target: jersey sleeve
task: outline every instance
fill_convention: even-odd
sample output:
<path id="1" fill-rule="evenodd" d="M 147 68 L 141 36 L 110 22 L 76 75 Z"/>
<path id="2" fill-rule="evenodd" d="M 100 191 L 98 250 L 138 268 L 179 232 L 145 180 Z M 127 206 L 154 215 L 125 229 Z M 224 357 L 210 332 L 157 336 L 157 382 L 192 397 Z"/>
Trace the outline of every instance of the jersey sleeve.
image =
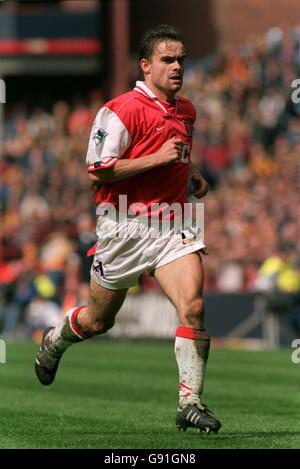
<path id="1" fill-rule="evenodd" d="M 193 125 L 196 119 L 196 110 L 194 106 L 190 101 L 189 103 L 189 107 L 188 114 L 189 114 L 192 125 Z"/>
<path id="2" fill-rule="evenodd" d="M 95 119 L 91 132 L 88 147 L 86 161 L 89 172 L 114 166 L 118 160 L 122 157 L 130 145 L 131 141 L 130 135 L 126 127 L 116 113 L 107 107 L 103 107 L 99 111 Z"/>

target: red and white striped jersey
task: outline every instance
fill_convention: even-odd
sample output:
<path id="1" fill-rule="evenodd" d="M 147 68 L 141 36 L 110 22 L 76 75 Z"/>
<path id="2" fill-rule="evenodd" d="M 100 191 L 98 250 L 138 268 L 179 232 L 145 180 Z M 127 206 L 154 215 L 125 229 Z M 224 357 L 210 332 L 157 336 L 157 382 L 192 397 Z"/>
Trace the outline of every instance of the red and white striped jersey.
<path id="1" fill-rule="evenodd" d="M 99 111 L 94 122 L 90 137 L 86 161 L 90 172 L 114 166 L 119 158 L 133 159 L 155 153 L 170 138 L 175 136 L 183 141 L 181 161 L 152 169 L 125 179 L 96 187 L 94 194 L 94 200 L 95 204 L 110 203 L 118 207 L 119 195 L 127 195 L 128 206 L 135 203 L 144 203 L 150 211 L 152 203 L 179 203 L 183 205 L 187 200 L 188 166 L 191 151 L 193 126 L 196 115 L 195 108 L 189 100 L 178 96 L 172 105 L 157 98 L 144 82 L 138 81 L 134 89 L 106 103 Z"/>

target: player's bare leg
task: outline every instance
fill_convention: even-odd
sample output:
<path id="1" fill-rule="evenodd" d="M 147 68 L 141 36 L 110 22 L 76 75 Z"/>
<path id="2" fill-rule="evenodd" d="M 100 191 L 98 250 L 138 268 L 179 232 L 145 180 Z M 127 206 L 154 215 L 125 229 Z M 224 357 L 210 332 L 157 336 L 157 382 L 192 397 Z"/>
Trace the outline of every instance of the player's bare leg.
<path id="1" fill-rule="evenodd" d="M 210 344 L 210 338 L 205 330 L 204 323 L 203 280 L 203 268 L 200 253 L 191 253 L 155 270 L 155 276 L 164 291 L 177 309 L 181 323 L 176 332 L 175 353 L 179 371 L 179 406 L 176 417 L 176 424 L 179 430 L 186 430 L 187 426 L 195 427 L 201 430 L 218 432 L 222 424 L 213 417 L 208 409 L 201 401 L 206 367 Z"/>
<path id="2" fill-rule="evenodd" d="M 38 378 L 42 384 L 49 385 L 54 381 L 59 362 L 64 351 L 70 346 L 75 343 L 80 342 L 95 335 L 103 334 L 114 325 L 115 317 L 117 313 L 122 305 L 127 293 L 127 289 L 119 290 L 115 291 L 104 288 L 91 280 L 90 285 L 90 297 L 88 306 L 72 308 L 66 315 L 61 325 L 55 328 L 48 328 L 44 333 L 40 349 L 37 355 L 35 365 L 35 370 Z"/>

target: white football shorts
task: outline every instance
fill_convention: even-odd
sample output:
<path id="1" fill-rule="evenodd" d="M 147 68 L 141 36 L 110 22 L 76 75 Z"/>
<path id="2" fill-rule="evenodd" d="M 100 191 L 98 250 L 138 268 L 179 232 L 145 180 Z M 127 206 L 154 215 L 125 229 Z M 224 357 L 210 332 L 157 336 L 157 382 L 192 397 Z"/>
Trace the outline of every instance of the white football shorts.
<path id="1" fill-rule="evenodd" d="M 96 232 L 98 240 L 91 271 L 91 278 L 98 284 L 108 289 L 115 290 L 130 288 L 136 284 L 141 274 L 146 271 L 151 275 L 158 268 L 173 261 L 178 258 L 190 253 L 201 250 L 205 247 L 200 233 L 196 230 L 191 228 L 178 232 L 178 228 L 170 227 L 166 230 L 160 231 L 154 227 L 148 227 L 137 218 L 127 218 L 118 222 L 113 219 L 108 214 L 99 216 L 97 223 Z"/>

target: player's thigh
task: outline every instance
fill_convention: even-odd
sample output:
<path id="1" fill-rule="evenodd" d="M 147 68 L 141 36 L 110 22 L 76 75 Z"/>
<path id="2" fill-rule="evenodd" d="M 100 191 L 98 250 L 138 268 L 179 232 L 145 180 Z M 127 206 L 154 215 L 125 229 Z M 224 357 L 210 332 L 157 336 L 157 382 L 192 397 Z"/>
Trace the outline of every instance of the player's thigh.
<path id="1" fill-rule="evenodd" d="M 202 300 L 204 275 L 201 256 L 199 252 L 194 252 L 183 256 L 167 264 L 156 269 L 154 275 L 163 290 L 177 309 L 179 313 L 187 308 L 191 303 Z"/>
<path id="2" fill-rule="evenodd" d="M 97 320 L 101 319 L 103 320 L 115 317 L 122 305 L 126 297 L 127 289 L 117 290 L 113 290 L 105 288 L 98 284 L 91 278 L 90 285 L 89 312 L 91 319 Z"/>

